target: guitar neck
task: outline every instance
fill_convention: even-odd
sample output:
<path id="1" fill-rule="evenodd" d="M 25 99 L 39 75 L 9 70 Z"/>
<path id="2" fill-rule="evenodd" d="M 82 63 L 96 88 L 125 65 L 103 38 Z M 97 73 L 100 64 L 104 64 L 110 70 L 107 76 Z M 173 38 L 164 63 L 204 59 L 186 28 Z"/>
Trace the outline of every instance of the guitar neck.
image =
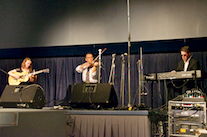
<path id="1" fill-rule="evenodd" d="M 35 75 L 43 72 L 42 70 L 38 71 L 37 71 L 33 73 L 33 72 L 26 75 L 27 76 L 29 76 L 31 74 Z"/>
<path id="2" fill-rule="evenodd" d="M 33 75 L 35 75 L 43 72 L 41 69 L 40 71 L 36 71 Z"/>

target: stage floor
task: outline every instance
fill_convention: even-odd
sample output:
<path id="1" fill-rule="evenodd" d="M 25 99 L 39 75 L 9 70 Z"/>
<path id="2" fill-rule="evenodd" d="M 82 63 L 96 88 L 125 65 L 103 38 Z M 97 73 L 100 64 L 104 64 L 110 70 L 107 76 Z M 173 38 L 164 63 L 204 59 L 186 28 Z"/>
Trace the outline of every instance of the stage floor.
<path id="1" fill-rule="evenodd" d="M 146 116 L 148 115 L 148 111 L 146 110 L 138 110 L 134 111 L 122 110 L 86 110 L 88 109 L 84 110 L 85 109 L 79 110 L 75 109 L 73 110 L 69 110 L 65 111 L 68 113 L 66 114 L 75 115 L 127 115 Z"/>
<path id="2" fill-rule="evenodd" d="M 148 118 L 148 111 L 144 110 L 129 111 L 127 110 L 92 110 L 76 109 L 72 110 L 64 109 L 56 109 L 48 107 L 44 107 L 43 109 L 26 109 L 14 108 L 0 108 L 0 137 L 17 136 L 27 137 L 28 136 L 33 137 L 40 136 L 61 137 L 65 136 L 84 137 L 90 137 L 94 136 L 105 137 L 121 137 L 128 136 L 134 137 L 141 136 L 146 137 L 151 136 L 150 126 L 150 122 Z"/>
<path id="3" fill-rule="evenodd" d="M 61 110 L 41 109 L 30 109 L 10 108 L 0 108 L 0 137 L 38 137 L 36 136 L 44 137 L 65 137 L 66 135 L 66 114 L 65 110 Z"/>

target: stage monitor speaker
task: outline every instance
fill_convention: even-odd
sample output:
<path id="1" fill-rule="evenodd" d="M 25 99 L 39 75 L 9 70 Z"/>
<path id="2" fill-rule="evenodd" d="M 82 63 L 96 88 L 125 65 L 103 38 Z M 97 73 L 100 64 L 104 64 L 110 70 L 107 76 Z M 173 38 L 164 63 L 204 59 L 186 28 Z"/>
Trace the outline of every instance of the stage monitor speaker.
<path id="1" fill-rule="evenodd" d="M 107 83 L 89 84 L 83 83 L 79 83 L 81 84 L 76 84 L 72 85 L 71 92 L 71 96 L 70 103 L 73 107 L 84 108 L 90 107 L 90 105 L 100 106 L 101 107 L 105 108 L 116 107 L 118 104 L 118 100 L 113 85 Z"/>
<path id="2" fill-rule="evenodd" d="M 12 85 L 6 85 L 0 99 L 0 102 L 3 108 L 35 108 L 40 109 L 43 107 L 44 107 L 46 100 L 45 102 L 45 98 L 43 94 L 43 90 L 42 87 L 36 84 L 31 84 L 33 85 L 16 85 L 18 86 Z"/>

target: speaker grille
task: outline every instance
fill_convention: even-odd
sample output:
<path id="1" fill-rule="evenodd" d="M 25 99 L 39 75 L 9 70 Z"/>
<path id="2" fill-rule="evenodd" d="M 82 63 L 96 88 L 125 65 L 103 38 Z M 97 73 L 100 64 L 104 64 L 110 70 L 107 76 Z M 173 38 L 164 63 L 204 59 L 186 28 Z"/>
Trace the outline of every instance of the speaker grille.
<path id="1" fill-rule="evenodd" d="M 87 84 L 87 86 L 86 85 L 85 83 L 81 83 L 79 84 L 74 84 L 71 89 L 71 97 L 70 104 L 74 107 L 84 108 L 89 106 L 92 105 L 99 105 L 102 107 L 107 108 L 112 107 L 116 107 L 118 104 L 117 96 L 116 95 L 113 85 L 106 83 L 91 84 L 92 90 L 89 90 L 89 92 L 84 92 L 86 91 L 85 88 L 86 87 L 90 87 L 90 84 Z M 94 90 L 95 88 L 95 92 Z M 90 92 L 91 91 L 93 92 Z"/>
<path id="2" fill-rule="evenodd" d="M 42 88 L 38 85 L 37 84 L 33 84 L 31 85 L 17 85 L 19 86 L 11 85 L 6 85 L 2 94 L 0 100 L 1 105 L 5 108 L 14 108 L 18 107 L 27 108 L 42 108 L 45 104 L 45 97 L 44 97 Z"/>

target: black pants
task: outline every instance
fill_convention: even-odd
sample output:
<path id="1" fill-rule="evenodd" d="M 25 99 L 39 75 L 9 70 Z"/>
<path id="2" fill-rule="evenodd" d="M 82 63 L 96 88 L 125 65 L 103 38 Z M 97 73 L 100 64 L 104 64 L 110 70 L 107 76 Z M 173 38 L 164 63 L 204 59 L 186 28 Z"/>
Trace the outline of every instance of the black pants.
<path id="1" fill-rule="evenodd" d="M 169 83 L 167 87 L 168 87 L 168 100 L 171 100 L 179 95 L 181 95 L 185 93 L 186 93 L 187 90 L 190 90 L 194 88 L 197 88 L 194 80 L 191 80 L 188 79 L 184 80 L 173 80 L 173 82 Z"/>

